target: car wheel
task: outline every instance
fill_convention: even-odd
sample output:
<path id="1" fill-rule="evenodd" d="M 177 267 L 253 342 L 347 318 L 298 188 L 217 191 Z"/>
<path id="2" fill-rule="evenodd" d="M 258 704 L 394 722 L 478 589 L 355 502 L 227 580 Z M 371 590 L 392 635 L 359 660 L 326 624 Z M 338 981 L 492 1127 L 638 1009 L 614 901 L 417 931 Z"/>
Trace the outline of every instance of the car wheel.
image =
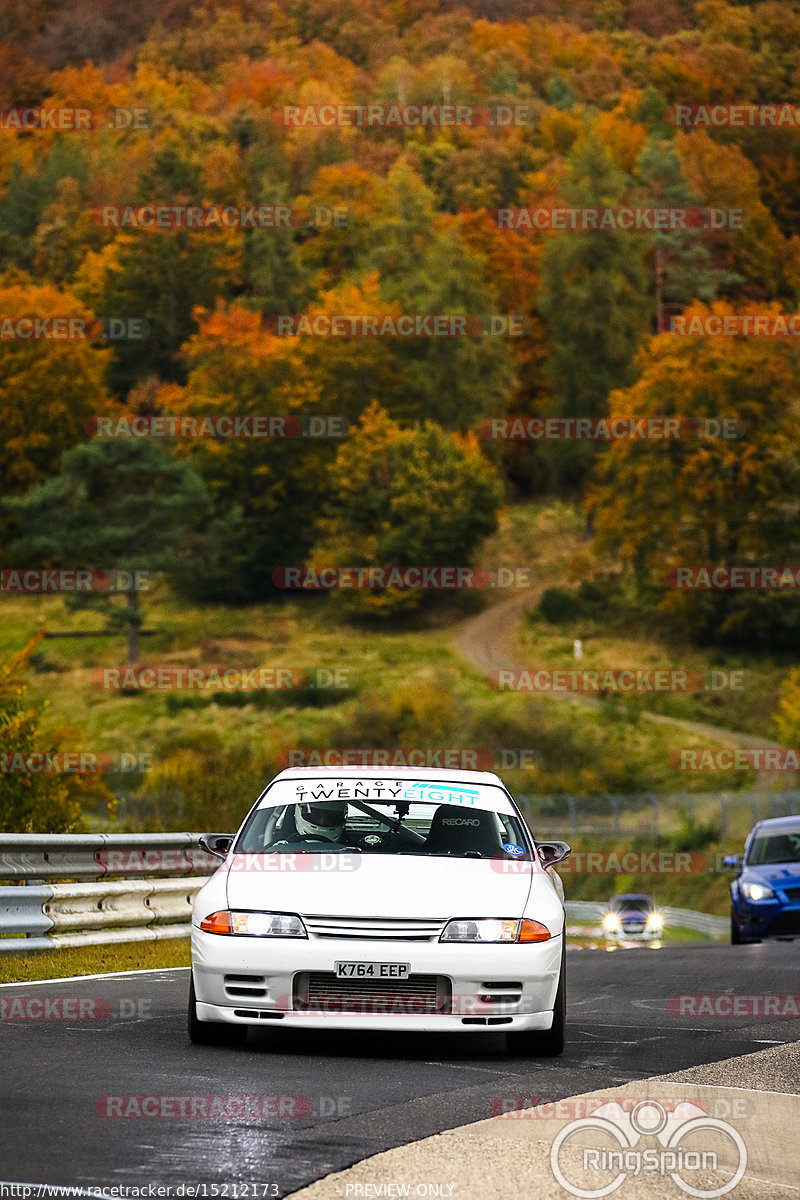
<path id="1" fill-rule="evenodd" d="M 553 1023 L 548 1031 L 527 1031 L 507 1034 L 509 1053 L 524 1057 L 532 1056 L 553 1057 L 561 1055 L 565 1048 L 566 1004 L 566 930 L 563 934 L 561 964 L 558 988 L 555 996 Z"/>
<path id="2" fill-rule="evenodd" d="M 196 1012 L 196 997 L 193 974 L 190 970 L 190 984 L 187 1017 L 187 1030 L 190 1041 L 196 1045 L 230 1045 L 241 1044 L 245 1040 L 247 1032 L 247 1026 L 232 1025 L 220 1022 L 202 1022 L 198 1020 Z"/>
<path id="3" fill-rule="evenodd" d="M 730 922 L 730 940 L 732 945 L 737 945 L 742 944 L 741 931 L 735 914 L 735 910 L 731 907 Z"/>

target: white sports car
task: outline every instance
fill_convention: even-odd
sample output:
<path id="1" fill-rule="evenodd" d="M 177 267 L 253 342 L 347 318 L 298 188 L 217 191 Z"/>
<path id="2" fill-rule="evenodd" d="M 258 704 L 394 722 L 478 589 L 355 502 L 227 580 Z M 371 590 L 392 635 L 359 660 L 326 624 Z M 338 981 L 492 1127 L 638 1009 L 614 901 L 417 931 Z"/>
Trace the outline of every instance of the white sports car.
<path id="1" fill-rule="evenodd" d="M 236 835 L 204 835 L 203 846 L 225 860 L 197 895 L 192 916 L 192 966 L 188 1019 L 190 1040 L 202 1044 L 240 1040 L 249 1026 L 460 1032 L 507 1031 L 511 1048 L 520 1054 L 561 1054 L 565 1042 L 565 954 L 563 886 L 552 866 L 570 852 L 565 842 L 535 843 L 507 789 L 497 775 L 483 772 L 356 768 L 286 769 L 266 787 Z"/>

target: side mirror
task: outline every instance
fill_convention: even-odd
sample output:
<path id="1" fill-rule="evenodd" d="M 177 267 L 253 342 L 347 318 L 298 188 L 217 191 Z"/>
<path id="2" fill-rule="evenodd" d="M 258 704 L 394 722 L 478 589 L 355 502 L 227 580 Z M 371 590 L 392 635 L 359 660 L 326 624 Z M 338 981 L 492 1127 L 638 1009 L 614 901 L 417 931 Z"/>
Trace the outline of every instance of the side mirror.
<path id="1" fill-rule="evenodd" d="M 216 834 L 209 833 L 201 835 L 199 839 L 199 843 L 202 849 L 214 856 L 224 860 L 230 850 L 234 840 L 234 835 Z"/>
<path id="2" fill-rule="evenodd" d="M 743 859 L 741 855 L 728 855 L 723 858 L 723 866 L 730 869 L 737 869 L 741 866 Z"/>
<path id="3" fill-rule="evenodd" d="M 537 843 L 540 859 L 543 867 L 548 868 L 567 858 L 571 853 L 571 849 L 570 845 L 563 841 L 553 841 L 551 842 L 541 842 Z"/>

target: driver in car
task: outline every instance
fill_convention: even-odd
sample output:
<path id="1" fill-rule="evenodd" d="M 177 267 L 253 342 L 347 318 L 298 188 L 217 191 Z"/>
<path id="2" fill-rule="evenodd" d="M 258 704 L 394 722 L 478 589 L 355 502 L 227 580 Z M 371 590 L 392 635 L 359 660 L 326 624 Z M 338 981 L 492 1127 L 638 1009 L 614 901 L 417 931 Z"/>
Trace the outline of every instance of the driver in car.
<path id="1" fill-rule="evenodd" d="M 344 833 L 347 807 L 346 803 L 329 803 L 322 804 L 306 803 L 298 806 L 295 811 L 295 820 L 298 836 L 302 839 L 327 841 L 339 844 Z"/>
<path id="2" fill-rule="evenodd" d="M 280 826 L 279 839 L 273 843 L 274 848 L 291 845 L 295 845 L 299 842 L 326 842 L 339 845 L 343 843 L 347 806 L 345 802 L 329 802 L 315 803 L 313 801 L 289 806 Z"/>

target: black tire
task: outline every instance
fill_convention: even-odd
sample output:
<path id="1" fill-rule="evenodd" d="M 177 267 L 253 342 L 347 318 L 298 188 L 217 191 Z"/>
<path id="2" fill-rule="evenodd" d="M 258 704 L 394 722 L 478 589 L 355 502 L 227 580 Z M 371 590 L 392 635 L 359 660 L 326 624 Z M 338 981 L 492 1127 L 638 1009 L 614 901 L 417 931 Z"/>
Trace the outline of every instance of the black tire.
<path id="1" fill-rule="evenodd" d="M 731 921 L 730 930 L 730 940 L 732 945 L 738 945 L 742 944 L 741 931 L 733 908 L 731 908 L 730 921 Z"/>
<path id="2" fill-rule="evenodd" d="M 545 1031 L 527 1031 L 507 1034 L 508 1051 L 512 1054 L 522 1057 L 556 1057 L 564 1053 L 566 1038 L 566 930 L 562 935 L 562 949 L 560 975 L 554 1005 L 553 1023 L 550 1029 Z"/>
<path id="3" fill-rule="evenodd" d="M 247 1033 L 247 1026 L 232 1025 L 220 1022 L 202 1022 L 198 1020 L 196 1012 L 196 997 L 193 974 L 190 970 L 190 985 L 188 1001 L 187 1022 L 187 1030 L 190 1041 L 196 1045 L 234 1045 L 244 1043 Z"/>

